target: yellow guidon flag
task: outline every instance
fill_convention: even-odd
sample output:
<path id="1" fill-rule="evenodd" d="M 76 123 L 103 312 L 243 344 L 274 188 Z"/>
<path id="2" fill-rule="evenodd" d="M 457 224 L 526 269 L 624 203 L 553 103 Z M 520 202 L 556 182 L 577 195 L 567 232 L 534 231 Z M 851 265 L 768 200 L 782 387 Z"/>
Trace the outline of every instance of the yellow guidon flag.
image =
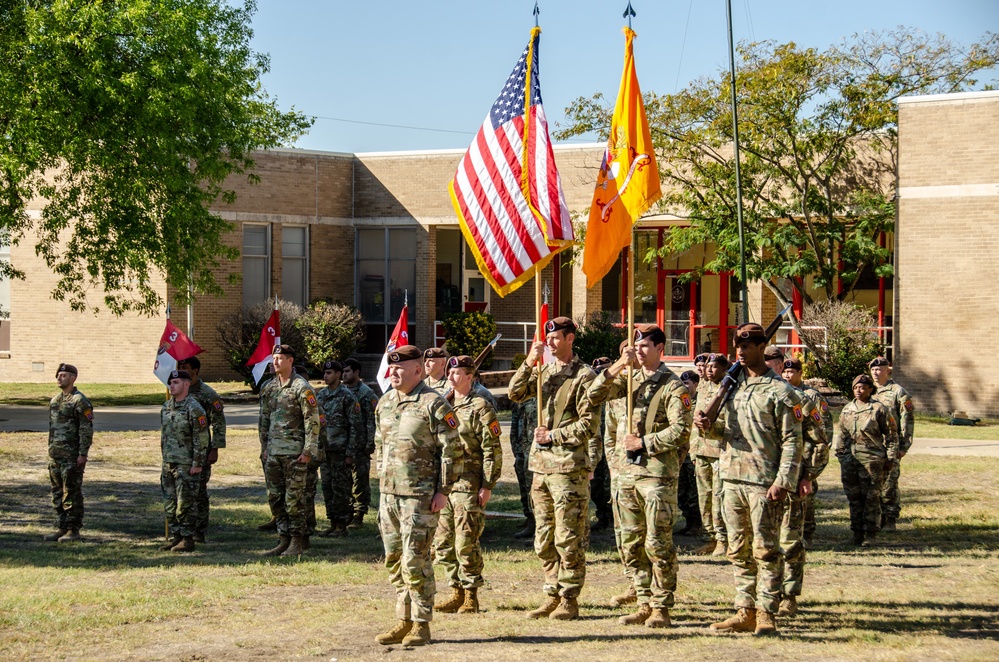
<path id="1" fill-rule="evenodd" d="M 612 119 L 608 142 L 598 176 L 588 221 L 582 268 L 587 278 L 587 288 L 591 288 L 603 278 L 617 260 L 622 249 L 630 245 L 633 223 L 659 199 L 662 194 L 657 164 L 634 63 L 633 43 L 636 33 L 629 28 L 623 28 L 626 39 L 624 69 Z"/>

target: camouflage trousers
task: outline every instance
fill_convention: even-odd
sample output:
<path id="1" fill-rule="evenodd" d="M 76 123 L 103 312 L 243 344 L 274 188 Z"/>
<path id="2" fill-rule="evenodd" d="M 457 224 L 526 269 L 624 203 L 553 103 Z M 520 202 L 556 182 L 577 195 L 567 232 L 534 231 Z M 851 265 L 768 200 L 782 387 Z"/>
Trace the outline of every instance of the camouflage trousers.
<path id="1" fill-rule="evenodd" d="M 568 474 L 533 474 L 532 501 L 536 520 L 535 539 L 535 552 L 542 562 L 544 571 L 544 592 L 551 596 L 559 595 L 565 598 L 577 598 L 584 583 L 586 570 L 585 555 L 588 544 L 589 523 L 588 519 L 589 489 L 588 470 L 582 469 Z"/>
<path id="2" fill-rule="evenodd" d="M 425 622 L 431 621 L 436 585 L 431 557 L 433 537 L 438 524 L 438 514 L 431 512 L 431 497 L 407 497 L 382 493 L 380 497 L 378 522 L 385 553 L 385 565 L 389 573 L 390 582 L 397 590 L 396 615 L 398 619 Z"/>
<path id="3" fill-rule="evenodd" d="M 197 533 L 206 534 L 209 524 L 210 501 L 207 487 L 212 474 L 212 465 L 206 463 L 203 467 L 202 471 L 199 475 L 200 479 L 198 488 L 197 499 L 197 520 L 195 529 Z"/>
<path id="4" fill-rule="evenodd" d="M 353 483 L 352 467 L 345 463 L 346 454 L 342 451 L 333 451 L 327 448 L 326 457 L 320 468 L 323 494 L 326 514 L 331 524 L 348 523 L 352 517 L 351 499 Z"/>
<path id="5" fill-rule="evenodd" d="M 725 481 L 723 488 L 723 511 L 728 540 L 727 556 L 733 564 L 736 588 L 735 608 L 756 608 L 771 613 L 777 612 L 781 595 L 781 586 L 783 575 L 783 556 L 780 550 L 780 530 L 782 518 L 783 502 L 767 500 L 767 487 L 743 483 Z"/>
<path id="6" fill-rule="evenodd" d="M 354 458 L 354 463 L 351 468 L 352 481 L 351 507 L 353 515 L 365 515 L 369 511 L 371 500 L 370 473 L 371 463 L 371 453 L 362 452 Z"/>
<path id="7" fill-rule="evenodd" d="M 323 463 L 323 460 L 312 458 L 308 464 L 305 489 L 306 530 L 304 534 L 310 536 L 315 534 L 317 526 L 317 520 L 315 504 L 315 499 L 319 482 L 319 470 Z"/>
<path id="8" fill-rule="evenodd" d="M 595 506 L 595 514 L 599 520 L 611 521 L 613 518 L 611 503 L 611 495 L 610 474 L 606 457 L 603 457 L 593 470 L 594 476 L 590 483 L 590 490 L 591 498 Z"/>
<path id="9" fill-rule="evenodd" d="M 812 485 L 813 489 L 812 493 L 805 497 L 803 535 L 806 540 L 811 541 L 817 526 L 815 516 L 815 507 L 819 486 L 816 479 L 812 479 Z"/>
<path id="10" fill-rule="evenodd" d="M 482 572 L 484 566 L 480 543 L 480 539 L 485 527 L 485 510 L 479 503 L 478 493 L 460 492 L 452 492 L 449 496 L 447 505 L 441 510 L 434 540 L 435 563 L 442 567 L 450 587 L 477 588 L 483 585 Z"/>
<path id="11" fill-rule="evenodd" d="M 701 517 L 704 526 L 710 536 L 720 543 L 727 544 L 727 537 L 722 510 L 722 483 L 719 470 L 719 459 L 695 455 L 694 460 L 698 499 Z"/>
<path id="12" fill-rule="evenodd" d="M 838 455 L 840 463 L 842 484 L 849 503 L 850 523 L 851 530 L 856 533 L 867 532 L 879 532 L 881 523 L 881 492 L 882 488 L 884 460 L 880 458 L 869 458 L 862 461 L 851 454 Z"/>
<path id="13" fill-rule="evenodd" d="M 701 519 L 695 470 L 691 459 L 688 453 L 681 465 L 677 482 L 677 503 L 684 517 L 686 526 L 696 529 L 705 524 Z"/>
<path id="14" fill-rule="evenodd" d="M 633 576 L 633 572 L 625 563 L 622 542 L 622 530 L 621 526 L 622 518 L 620 510 L 620 496 L 622 485 L 633 480 L 631 477 L 618 475 L 612 472 L 611 475 L 612 515 L 613 513 L 615 543 L 622 565 L 624 571 L 624 575 L 630 580 Z"/>
<path id="15" fill-rule="evenodd" d="M 619 493 L 618 507 L 621 515 L 621 543 L 624 563 L 632 573 L 633 582 L 640 604 L 648 604 L 654 608 L 671 608 L 674 604 L 674 594 L 676 589 L 678 565 L 676 549 L 673 543 L 672 530 L 677 511 L 675 482 L 670 479 L 640 476 L 624 484 Z"/>
<path id="16" fill-rule="evenodd" d="M 528 469 L 529 461 L 529 446 L 526 447 L 519 442 L 511 441 L 511 447 L 514 457 L 514 468 L 518 483 L 522 508 L 524 515 L 529 519 L 534 517 L 531 501 L 531 490 L 533 479 L 533 473 Z"/>
<path id="17" fill-rule="evenodd" d="M 266 480 L 269 506 L 276 521 L 279 535 L 290 535 L 294 536 L 305 535 L 307 531 L 307 509 L 306 488 L 309 472 L 308 464 L 298 462 L 295 454 L 285 456 L 268 456 L 266 463 Z"/>
<path id="18" fill-rule="evenodd" d="M 192 536 L 196 531 L 198 516 L 198 502 L 197 498 L 201 480 L 200 475 L 190 475 L 192 464 L 163 463 L 161 473 L 161 486 L 164 510 L 171 539 Z"/>
<path id="19" fill-rule="evenodd" d="M 52 503 L 58 517 L 58 528 L 68 530 L 81 528 L 84 514 L 84 502 L 82 488 L 84 469 L 77 466 L 76 458 L 68 459 L 50 459 L 48 467 L 50 480 Z"/>
<path id="20" fill-rule="evenodd" d="M 897 520 L 900 515 L 900 496 L 898 487 L 898 483 L 900 475 L 900 459 L 894 461 L 890 470 L 884 480 L 881 500 L 882 514 L 884 518 Z"/>
<path id="21" fill-rule="evenodd" d="M 803 542 L 805 510 L 809 498 L 796 495 L 788 494 L 785 498 L 783 514 L 780 531 L 780 547 L 784 560 L 784 565 L 782 585 L 782 592 L 784 596 L 800 596 L 802 589 L 806 556 L 806 552 Z"/>

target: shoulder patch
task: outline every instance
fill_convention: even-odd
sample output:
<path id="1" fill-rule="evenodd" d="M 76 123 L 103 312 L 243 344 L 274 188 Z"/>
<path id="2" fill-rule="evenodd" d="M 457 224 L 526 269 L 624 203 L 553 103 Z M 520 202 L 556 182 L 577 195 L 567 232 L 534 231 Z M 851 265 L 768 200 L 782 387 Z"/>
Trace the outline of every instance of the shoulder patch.
<path id="1" fill-rule="evenodd" d="M 904 405 L 904 407 L 907 411 L 912 412 L 914 409 L 914 407 L 911 400 L 907 400 Z"/>
<path id="2" fill-rule="evenodd" d="M 378 402 L 378 399 L 374 397 L 373 396 L 370 400 L 371 406 L 373 407 L 377 406 Z"/>
<path id="3" fill-rule="evenodd" d="M 692 405 L 691 400 L 689 393 L 684 393 L 680 395 L 680 400 L 685 409 L 690 410 Z"/>
<path id="4" fill-rule="evenodd" d="M 824 400 L 820 400 L 820 407 L 822 411 L 823 414 L 828 413 L 829 409 L 829 407 L 828 403 Z"/>
<path id="5" fill-rule="evenodd" d="M 93 421 L 93 412 L 91 408 L 86 408 L 83 412 L 84 417 L 88 419 L 88 421 Z"/>
<path id="6" fill-rule="evenodd" d="M 800 404 L 795 404 L 792 408 L 795 418 L 800 422 L 803 418 L 803 413 L 802 408 Z"/>
<path id="7" fill-rule="evenodd" d="M 306 391 L 306 400 L 310 406 L 317 406 L 317 401 L 314 392 L 310 389 Z"/>
<path id="8" fill-rule="evenodd" d="M 201 429 L 203 429 L 207 428 L 207 419 L 205 415 L 199 415 L 197 419 L 198 425 L 199 425 Z"/>
<path id="9" fill-rule="evenodd" d="M 354 407 L 354 412 L 358 414 L 362 413 L 361 412 L 360 402 L 355 402 Z"/>
<path id="10" fill-rule="evenodd" d="M 453 411 L 450 411 L 444 415 L 443 419 L 446 424 L 452 429 L 457 429 L 458 425 L 457 419 Z"/>
<path id="11" fill-rule="evenodd" d="M 320 425 L 326 425 L 326 418 L 321 409 L 319 412 L 319 419 Z"/>
<path id="12" fill-rule="evenodd" d="M 822 417 L 819 411 L 817 410 L 813 410 L 811 414 L 811 416 L 816 423 L 821 423 L 822 421 Z"/>
<path id="13" fill-rule="evenodd" d="M 501 429 L 500 425 L 498 421 L 494 420 L 489 425 L 489 429 L 492 434 L 498 438 L 501 434 Z"/>
<path id="14" fill-rule="evenodd" d="M 213 409 L 218 412 L 222 412 L 223 410 L 223 405 L 221 401 L 222 400 L 216 399 L 212 404 Z"/>

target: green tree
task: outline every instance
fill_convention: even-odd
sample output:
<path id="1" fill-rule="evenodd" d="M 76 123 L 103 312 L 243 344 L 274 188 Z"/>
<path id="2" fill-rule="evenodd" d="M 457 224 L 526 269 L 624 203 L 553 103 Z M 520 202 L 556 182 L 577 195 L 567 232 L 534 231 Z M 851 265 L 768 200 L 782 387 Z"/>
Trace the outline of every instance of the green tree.
<path id="1" fill-rule="evenodd" d="M 220 346 L 231 369 L 242 377 L 244 382 L 249 385 L 254 393 L 259 392 L 259 387 L 253 380 L 252 367 L 245 365 L 255 350 L 260 339 L 261 331 L 273 311 L 273 303 L 263 302 L 251 307 L 244 307 L 221 318 L 216 327 Z M 304 365 L 307 357 L 306 342 L 299 324 L 304 311 L 297 303 L 281 300 L 278 303 L 280 318 L 281 343 L 290 345 L 296 353 L 296 364 Z"/>
<path id="2" fill-rule="evenodd" d="M 807 278 L 830 299 L 848 297 L 865 267 L 884 277 L 892 276 L 891 254 L 878 245 L 879 234 L 894 231 L 898 100 L 899 96 L 972 90 L 978 83 L 972 76 L 999 63 L 999 36 L 990 34 L 966 49 L 943 38 L 899 27 L 896 31 L 862 34 L 824 52 L 771 42 L 741 44 L 737 80 L 747 274 L 749 281 L 762 281 L 785 306 L 790 296 L 784 282 L 798 289 L 806 303 L 813 301 Z M 672 229 L 663 243 L 665 256 L 708 244 L 716 245 L 715 255 L 689 276 L 695 280 L 707 272 L 739 271 L 740 256 L 738 236 L 729 73 L 694 81 L 673 95 L 644 95 L 664 189 L 658 211 L 688 219 L 691 225 Z M 555 134 L 560 139 L 595 131 L 606 138 L 612 109 L 599 94 L 574 101 L 567 110 L 567 127 Z M 838 293 L 837 275 L 846 287 Z"/>
<path id="3" fill-rule="evenodd" d="M 106 307 L 118 315 L 129 310 L 150 314 L 163 305 L 154 283 L 162 275 L 184 301 L 188 292 L 222 294 L 213 272 L 221 260 L 237 258 L 239 252 L 222 241 L 232 226 L 207 208 L 218 199 L 232 203 L 235 194 L 224 185 L 228 176 L 252 176 L 252 151 L 290 143 L 312 125 L 300 112 L 282 112 L 263 90 L 260 78 L 269 68 L 268 57 L 250 50 L 252 0 L 237 8 L 224 0 L 19 0 L 0 7 L 0 241 L 18 244 L 33 228 L 36 252 L 60 278 L 51 295 L 80 311 L 97 308 L 88 297 L 97 291 Z M 0 261 L 0 277 L 24 278 L 17 265 Z M 43 200 L 40 216 L 32 218 L 27 208 L 34 197 Z"/>
<path id="4" fill-rule="evenodd" d="M 626 334 L 623 329 L 615 325 L 616 320 L 614 315 L 605 311 L 599 311 L 591 314 L 587 319 L 577 319 L 577 331 L 573 345 L 574 352 L 579 356 L 581 360 L 589 364 L 595 359 L 606 356 L 616 360 L 620 355 L 619 347 Z"/>
<path id="5" fill-rule="evenodd" d="M 320 368 L 322 363 L 327 360 L 336 360 L 341 361 L 349 357 L 365 339 L 363 318 L 357 308 L 338 302 L 316 301 L 297 319 L 296 326 L 302 335 L 308 361 L 315 367 Z"/>
<path id="6" fill-rule="evenodd" d="M 447 351 L 451 356 L 466 355 L 470 356 L 474 359 L 496 335 L 497 331 L 495 320 L 491 314 L 481 311 L 452 313 L 445 315 L 441 321 L 446 340 Z M 493 355 L 491 354 L 483 362 L 481 368 L 487 368 L 492 365 Z"/>

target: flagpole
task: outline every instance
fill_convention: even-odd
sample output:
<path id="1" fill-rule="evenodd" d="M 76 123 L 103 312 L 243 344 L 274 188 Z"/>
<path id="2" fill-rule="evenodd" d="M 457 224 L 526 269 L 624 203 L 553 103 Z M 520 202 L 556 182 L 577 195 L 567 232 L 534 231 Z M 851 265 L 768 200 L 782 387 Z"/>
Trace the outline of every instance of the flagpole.
<path id="1" fill-rule="evenodd" d="M 749 319 L 747 271 L 745 253 L 745 246 L 740 163 L 740 146 L 739 141 L 735 62 L 734 53 L 731 0 L 727 0 L 727 15 L 731 95 L 731 103 L 733 119 L 734 156 L 736 188 L 737 218 L 740 258 L 742 313 L 742 323 L 747 323 Z"/>
<path id="2" fill-rule="evenodd" d="M 632 227 L 626 267 L 628 275 L 627 325 L 628 346 L 634 349 L 634 273 L 635 269 L 634 250 L 634 231 Z M 629 362 L 627 369 L 627 424 L 626 428 L 630 433 L 634 432 L 632 424 L 633 420 L 634 401 L 632 383 L 633 385 L 633 362 Z"/>
<path id="3" fill-rule="evenodd" d="M 535 263 L 535 270 L 536 318 L 536 340 L 543 340 L 545 331 L 542 327 L 542 305 L 541 272 L 539 266 Z M 542 401 L 542 369 L 544 362 L 543 355 L 535 365 L 537 369 L 537 382 L 536 386 L 537 394 L 538 428 L 543 426 L 542 419 L 543 414 Z"/>

